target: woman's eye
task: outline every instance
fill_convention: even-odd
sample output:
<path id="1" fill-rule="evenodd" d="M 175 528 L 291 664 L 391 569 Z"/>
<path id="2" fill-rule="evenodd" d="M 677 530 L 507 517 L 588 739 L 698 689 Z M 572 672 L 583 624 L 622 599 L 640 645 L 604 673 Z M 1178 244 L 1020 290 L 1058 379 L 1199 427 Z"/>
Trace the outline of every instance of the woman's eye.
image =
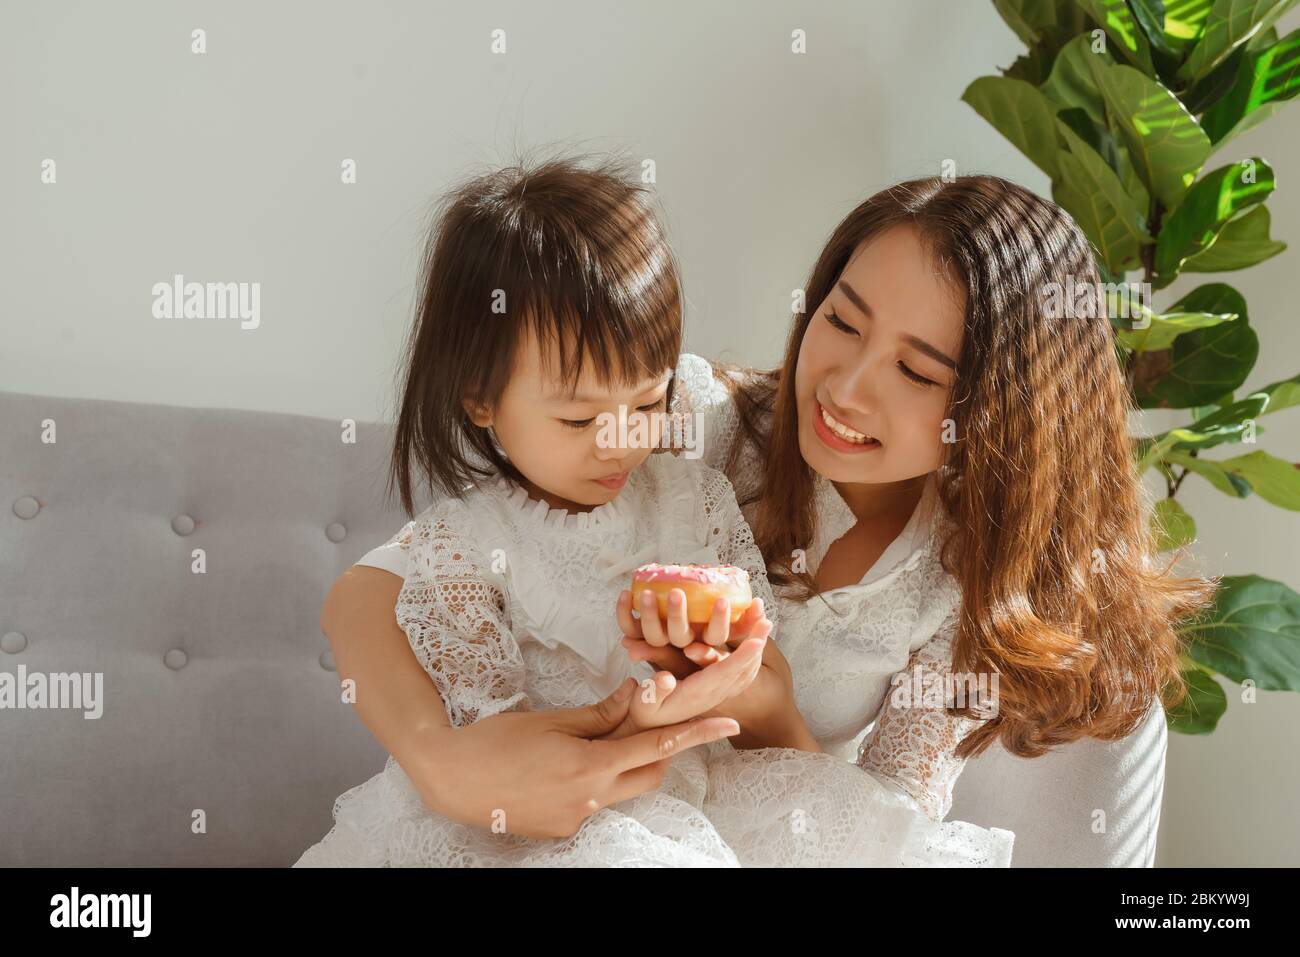
<path id="1" fill-rule="evenodd" d="M 835 328 L 848 333 L 856 334 L 856 330 L 844 322 L 832 311 L 828 311 L 825 315 L 828 322 Z"/>
<path id="2" fill-rule="evenodd" d="M 638 407 L 639 411 L 648 412 L 656 409 L 664 403 L 667 397 L 666 395 L 650 404 Z"/>
<path id="3" fill-rule="evenodd" d="M 914 382 L 927 386 L 937 384 L 935 382 L 916 373 L 906 366 L 902 360 L 899 360 L 898 367 L 905 376 Z"/>

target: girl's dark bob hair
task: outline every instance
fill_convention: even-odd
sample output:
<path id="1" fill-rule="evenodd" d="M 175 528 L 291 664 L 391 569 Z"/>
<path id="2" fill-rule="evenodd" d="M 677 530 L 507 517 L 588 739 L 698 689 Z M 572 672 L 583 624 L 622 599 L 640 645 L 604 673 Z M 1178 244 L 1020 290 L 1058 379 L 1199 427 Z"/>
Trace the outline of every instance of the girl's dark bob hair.
<path id="1" fill-rule="evenodd" d="M 415 515 L 413 472 L 417 470 L 435 494 L 458 497 L 481 480 L 502 473 L 518 482 L 521 478 L 488 429 L 474 425 L 463 406 L 466 400 L 491 408 L 497 404 L 513 372 L 517 350 L 530 327 L 546 361 L 548 343 L 558 345 L 560 382 L 574 392 L 586 360 L 590 358 L 603 385 L 629 386 L 676 366 L 681 344 L 681 287 L 677 265 L 655 212 L 655 195 L 640 182 L 631 162 L 617 157 L 574 156 L 527 161 L 472 177 L 451 189 L 439 202 L 424 258 L 418 312 L 405 348 L 405 370 L 388 483 L 390 497 L 396 489 L 407 515 Z"/>

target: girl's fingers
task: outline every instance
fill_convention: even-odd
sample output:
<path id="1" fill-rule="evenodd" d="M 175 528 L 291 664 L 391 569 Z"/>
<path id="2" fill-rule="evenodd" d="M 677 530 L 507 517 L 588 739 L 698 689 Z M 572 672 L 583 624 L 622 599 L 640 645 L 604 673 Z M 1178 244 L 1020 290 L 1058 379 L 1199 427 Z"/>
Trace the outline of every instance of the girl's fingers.
<path id="1" fill-rule="evenodd" d="M 718 598 L 715 602 L 711 616 L 705 631 L 704 638 L 705 643 L 714 646 L 725 646 L 730 629 L 730 604 L 725 598 Z"/>
<path id="2" fill-rule="evenodd" d="M 639 622 L 632 615 L 632 592 L 625 588 L 619 595 L 616 605 L 616 616 L 620 627 L 624 635 L 630 638 L 641 640 L 643 636 Z"/>
<path id="3" fill-rule="evenodd" d="M 725 658 L 731 652 L 725 648 L 719 648 L 697 641 L 686 647 L 683 652 L 692 662 L 700 667 L 711 665 Z"/>
<path id="4" fill-rule="evenodd" d="M 640 623 L 644 640 L 653 646 L 661 647 L 669 644 L 669 639 L 663 628 L 659 619 L 657 598 L 650 589 L 643 589 L 638 600 L 638 606 L 640 613 Z"/>
<path id="5" fill-rule="evenodd" d="M 765 611 L 762 598 L 754 598 L 740 618 L 731 629 L 731 639 L 738 642 L 754 635 L 753 630 L 758 622 L 765 619 Z"/>
<path id="6" fill-rule="evenodd" d="M 697 666 L 678 649 L 668 646 L 656 648 L 641 640 L 634 640 L 626 637 L 622 640 L 631 660 L 648 662 L 656 669 L 672 672 L 679 680 L 698 670 Z"/>
<path id="7" fill-rule="evenodd" d="M 674 588 L 669 592 L 668 611 L 668 633 L 671 644 L 678 648 L 683 648 L 692 642 L 693 636 L 687 616 L 686 600 L 684 591 L 679 588 Z"/>

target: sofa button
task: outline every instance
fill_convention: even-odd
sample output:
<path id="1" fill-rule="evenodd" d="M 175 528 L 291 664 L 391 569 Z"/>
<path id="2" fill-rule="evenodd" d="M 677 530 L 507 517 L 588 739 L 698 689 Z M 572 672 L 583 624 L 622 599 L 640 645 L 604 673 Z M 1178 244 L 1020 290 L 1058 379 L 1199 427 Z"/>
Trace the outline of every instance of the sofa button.
<path id="1" fill-rule="evenodd" d="M 320 654 L 319 659 L 319 663 L 323 669 L 332 672 L 336 671 L 335 663 L 331 650 L 327 649 Z"/>
<path id="2" fill-rule="evenodd" d="M 28 642 L 24 634 L 14 631 L 5 634 L 0 640 L 0 649 L 9 654 L 17 654 L 25 650 Z"/>
<path id="3" fill-rule="evenodd" d="M 174 532 L 180 536 L 188 536 L 195 530 L 196 524 L 192 517 L 183 514 L 175 517 L 171 522 L 171 526 Z"/>
<path id="4" fill-rule="evenodd" d="M 40 504 L 34 497 L 28 496 L 24 496 L 15 501 L 13 505 L 13 511 L 20 518 L 25 520 L 33 518 L 37 514 L 40 509 Z"/>
<path id="5" fill-rule="evenodd" d="M 339 543 L 345 539 L 347 532 L 346 527 L 340 523 L 336 522 L 330 524 L 325 530 L 326 537 L 333 543 Z"/>
<path id="6" fill-rule="evenodd" d="M 174 648 L 167 651 L 164 657 L 164 662 L 167 667 L 174 671 L 180 670 L 188 663 L 188 657 L 186 652 L 181 649 Z"/>

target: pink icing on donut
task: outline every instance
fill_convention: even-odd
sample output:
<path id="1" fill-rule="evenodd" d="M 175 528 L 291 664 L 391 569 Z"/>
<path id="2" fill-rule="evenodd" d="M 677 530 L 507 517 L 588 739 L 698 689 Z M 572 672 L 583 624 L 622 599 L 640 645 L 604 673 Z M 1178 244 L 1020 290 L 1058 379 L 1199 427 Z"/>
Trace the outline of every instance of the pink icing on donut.
<path id="1" fill-rule="evenodd" d="M 635 571 L 633 580 L 644 582 L 690 582 L 702 584 L 720 584 L 733 586 L 748 582 L 749 578 L 747 571 L 736 566 L 728 565 L 667 564 L 650 563 L 639 566 Z"/>

